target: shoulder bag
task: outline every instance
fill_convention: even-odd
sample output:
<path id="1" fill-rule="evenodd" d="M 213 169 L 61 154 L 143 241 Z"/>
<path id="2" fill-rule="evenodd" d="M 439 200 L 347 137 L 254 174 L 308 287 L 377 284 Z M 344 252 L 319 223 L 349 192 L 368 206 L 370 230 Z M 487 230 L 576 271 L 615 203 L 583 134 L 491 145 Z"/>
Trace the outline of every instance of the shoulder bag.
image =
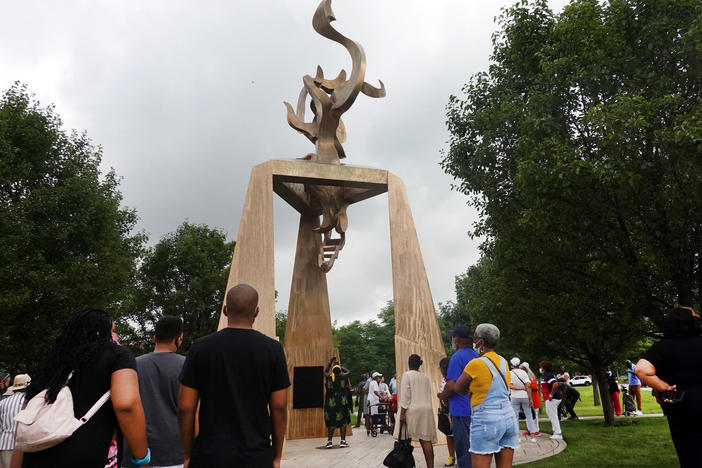
<path id="1" fill-rule="evenodd" d="M 453 432 L 451 422 L 449 416 L 448 408 L 447 408 L 440 404 L 438 411 L 438 430 L 447 435 L 452 435 Z"/>
<path id="2" fill-rule="evenodd" d="M 45 398 L 48 390 L 43 390 L 31 399 L 27 404 L 26 408 L 20 411 L 14 418 L 17 423 L 15 447 L 24 452 L 37 452 L 54 446 L 62 442 L 73 434 L 76 430 L 87 422 L 110 398 L 109 390 L 93 405 L 81 419 L 75 419 L 72 393 L 67 384 L 73 374 L 72 371 L 66 382 L 59 392 L 54 403 L 48 403 Z"/>
<path id="3" fill-rule="evenodd" d="M 415 462 L 412 453 L 414 447 L 411 444 L 411 439 L 407 437 L 407 424 L 402 422 L 398 434 L 398 440 L 396 441 L 392 450 L 385 458 L 383 462 L 383 465 L 390 468 L 415 468 Z M 405 435 L 405 439 L 402 438 L 403 428 Z"/>
<path id="4" fill-rule="evenodd" d="M 508 395 L 508 397 L 511 401 L 511 394 L 509 386 L 507 384 L 505 376 L 499 368 L 499 365 L 495 365 L 495 363 L 489 358 L 485 356 L 482 356 L 489 361 L 498 372 L 500 375 L 506 387 Z"/>

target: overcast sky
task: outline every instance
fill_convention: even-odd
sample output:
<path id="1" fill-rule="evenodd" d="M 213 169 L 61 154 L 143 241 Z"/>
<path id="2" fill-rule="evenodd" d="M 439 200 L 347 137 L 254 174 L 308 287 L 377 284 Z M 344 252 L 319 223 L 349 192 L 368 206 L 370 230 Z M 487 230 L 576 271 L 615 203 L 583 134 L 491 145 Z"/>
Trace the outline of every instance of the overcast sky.
<path id="1" fill-rule="evenodd" d="M 314 75 L 318 63 L 331 78 L 343 68 L 350 72 L 350 57 L 343 47 L 316 34 L 310 23 L 319 0 L 222 1 L 136 0 L 47 2 L 3 0 L 0 21 L 0 88 L 5 91 L 16 79 L 26 84 L 43 104 L 55 104 L 66 128 L 86 130 L 94 142 L 104 148 L 104 169 L 114 168 L 119 176 L 125 205 L 137 210 L 140 220 L 137 228 L 147 233 L 152 244 L 186 220 L 219 228 L 235 240 L 251 167 L 269 159 L 296 158 L 313 151 L 313 145 L 287 125 L 283 100 L 296 104 L 304 74 Z M 344 116 L 348 137 L 345 163 L 389 169 L 405 182 L 435 304 L 455 299 L 454 278 L 478 259 L 478 242 L 467 235 L 477 217 L 464 195 L 450 189 L 452 180 L 440 169 L 441 150 L 447 147 L 445 108 L 450 94 L 457 94 L 471 75 L 488 68 L 495 15 L 512 0 L 333 0 L 334 28 L 363 46 L 367 57 L 366 81 L 377 86 L 382 79 L 388 92 L 384 99 L 372 99 L 362 95 Z M 340 324 L 373 318 L 392 295 L 387 194 L 350 206 L 346 244 L 328 277 L 332 318 Z M 298 221 L 297 212 L 275 196 L 275 261 L 278 310 L 287 310 Z M 552 9 L 560 12 L 566 0 L 549 0 Z"/>

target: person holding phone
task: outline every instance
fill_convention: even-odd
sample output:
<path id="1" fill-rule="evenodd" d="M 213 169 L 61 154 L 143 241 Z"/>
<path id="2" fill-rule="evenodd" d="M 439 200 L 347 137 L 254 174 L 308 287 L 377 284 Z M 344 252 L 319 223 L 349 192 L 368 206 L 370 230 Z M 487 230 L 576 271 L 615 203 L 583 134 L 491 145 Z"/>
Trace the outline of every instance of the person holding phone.
<path id="1" fill-rule="evenodd" d="M 702 319 L 690 306 L 675 306 L 666 316 L 663 331 L 663 339 L 653 344 L 636 365 L 635 373 L 644 384 L 653 388 L 667 418 L 672 439 L 682 468 L 697 467 L 702 459 L 702 419 L 702 362 L 699 358 L 702 354 Z"/>

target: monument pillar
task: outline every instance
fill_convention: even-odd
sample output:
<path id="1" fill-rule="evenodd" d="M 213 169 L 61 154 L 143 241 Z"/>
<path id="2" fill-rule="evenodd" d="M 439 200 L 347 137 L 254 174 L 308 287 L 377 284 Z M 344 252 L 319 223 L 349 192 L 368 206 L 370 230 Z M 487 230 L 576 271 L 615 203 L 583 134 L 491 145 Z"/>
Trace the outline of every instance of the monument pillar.
<path id="1" fill-rule="evenodd" d="M 268 161 L 252 168 L 239 228 L 226 290 L 240 283 L 249 284 L 258 291 L 260 311 L 253 328 L 268 336 L 275 337 L 274 241 L 273 226 L 273 191 L 271 165 Z M 221 312 L 218 326 L 218 330 L 227 326 L 226 316 Z"/>
<path id="2" fill-rule="evenodd" d="M 419 354 L 424 362 L 420 370 L 429 376 L 434 394 L 438 393 L 442 377 L 438 368 L 439 361 L 446 356 L 431 293 L 407 195 L 404 184 L 401 179 L 392 173 L 388 173 L 388 197 L 395 320 L 395 366 L 398 378 L 398 393 L 401 387 L 401 377 L 403 372 L 408 370 L 408 359 L 411 354 Z M 432 402 L 434 414 L 438 412 L 438 399 L 434 398 Z M 438 431 L 439 443 L 445 443 L 445 436 Z"/>
<path id="3" fill-rule="evenodd" d="M 326 278 L 326 274 L 319 269 L 317 262 L 317 255 L 322 242 L 321 235 L 312 230 L 319 227 L 319 216 L 303 214 L 300 219 L 294 267 L 289 302 L 284 346 L 290 378 L 294 383 L 296 368 L 324 367 L 332 355 L 339 356 L 333 346 L 329 303 Z M 323 437 L 327 435 L 322 407 L 308 408 L 295 408 L 292 395 L 288 400 L 288 425 L 287 434 L 290 439 L 300 438 Z M 322 378 L 322 374 L 317 372 L 318 378 Z M 323 385 L 323 381 L 318 381 L 318 385 Z"/>

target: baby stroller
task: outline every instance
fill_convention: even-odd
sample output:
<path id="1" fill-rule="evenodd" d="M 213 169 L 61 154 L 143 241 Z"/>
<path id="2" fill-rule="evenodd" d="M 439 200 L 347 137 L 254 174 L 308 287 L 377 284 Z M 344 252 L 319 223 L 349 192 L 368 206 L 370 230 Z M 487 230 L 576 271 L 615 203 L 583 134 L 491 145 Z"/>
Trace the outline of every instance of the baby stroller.
<path id="1" fill-rule="evenodd" d="M 622 398 L 626 417 L 627 416 L 637 416 L 637 409 L 635 403 L 634 397 L 627 392 L 627 389 L 622 389 L 623 394 Z"/>
<path id="2" fill-rule="evenodd" d="M 373 437 L 377 437 L 378 433 L 382 433 L 386 430 L 388 434 L 392 434 L 392 427 L 390 422 L 390 418 L 391 403 L 388 401 L 382 401 L 379 403 L 370 406 L 377 407 L 377 414 L 371 414 L 371 425 L 367 433 Z"/>

